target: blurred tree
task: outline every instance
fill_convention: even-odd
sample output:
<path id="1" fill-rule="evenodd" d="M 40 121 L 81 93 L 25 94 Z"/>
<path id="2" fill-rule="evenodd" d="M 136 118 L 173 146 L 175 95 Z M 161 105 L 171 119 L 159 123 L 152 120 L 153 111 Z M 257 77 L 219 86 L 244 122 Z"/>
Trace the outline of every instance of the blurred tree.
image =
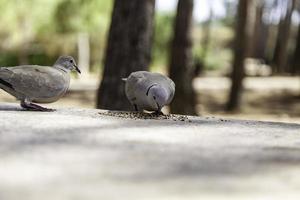
<path id="1" fill-rule="evenodd" d="M 291 72 L 293 75 L 300 74 L 300 24 L 298 21 L 298 30 L 296 40 L 296 45 L 295 50 L 293 56 L 291 70 Z M 300 1 L 297 1 L 296 4 L 295 8 L 298 13 L 298 16 L 300 16 Z"/>
<path id="2" fill-rule="evenodd" d="M 222 19 L 223 24 L 226 26 L 232 27 L 234 24 L 236 13 L 236 9 L 238 1 L 234 0 L 236 1 L 230 0 L 224 0 L 223 2 L 225 9 L 226 13 L 225 18 Z"/>
<path id="3" fill-rule="evenodd" d="M 252 41 L 249 45 L 249 57 L 256 58 L 265 59 L 265 52 L 267 41 L 267 37 L 268 27 L 265 23 L 263 19 L 263 17 L 265 9 L 265 1 L 259 1 L 257 0 L 253 2 L 254 10 L 253 30 L 249 30 L 251 31 L 250 39 L 248 40 Z"/>
<path id="4" fill-rule="evenodd" d="M 232 83 L 229 98 L 229 100 L 227 104 L 227 109 L 228 111 L 232 111 L 238 109 L 240 105 L 241 94 L 242 90 L 242 83 L 244 76 L 244 60 L 246 56 L 246 54 L 248 50 L 248 33 L 247 29 L 248 15 L 248 10 L 250 3 L 251 5 L 252 0 L 239 0 L 237 16 L 236 20 L 236 24 L 234 50 L 234 56 L 233 67 L 231 77 Z"/>
<path id="5" fill-rule="evenodd" d="M 203 32 L 204 34 L 202 42 L 202 52 L 201 57 L 204 64 L 205 66 L 205 62 L 208 51 L 211 35 L 211 25 L 213 18 L 213 12 L 212 5 L 210 5 L 209 8 L 209 16 L 207 20 L 203 23 Z"/>
<path id="6" fill-rule="evenodd" d="M 294 10 L 295 6 L 296 0 L 288 0 L 284 3 L 288 4 L 286 6 L 286 11 L 284 12 L 279 24 L 279 25 L 276 44 L 274 53 L 273 58 L 273 71 L 276 73 L 280 73 L 287 72 L 288 48 L 290 34 L 291 24 L 292 14 Z"/>
<path id="7" fill-rule="evenodd" d="M 172 23 L 175 17 L 176 16 L 172 13 L 156 13 L 155 16 L 155 28 L 154 32 L 153 51 L 152 50 L 154 65 L 162 66 L 160 65 L 166 66 L 168 61 L 167 59 L 168 57 L 168 53 L 169 53 L 168 49 L 170 45 L 170 38 L 172 34 Z"/>
<path id="8" fill-rule="evenodd" d="M 104 63 L 105 66 L 104 71 L 103 78 L 98 91 L 97 107 L 99 108 L 117 110 L 132 110 L 132 107 L 126 98 L 124 90 L 124 84 L 121 79 L 127 77 L 132 72 L 142 70 L 148 70 L 148 66 L 151 58 L 151 50 L 154 14 L 155 0 L 146 0 L 142 1 L 138 0 L 115 0 L 114 5 L 111 23 L 106 51 L 106 55 Z"/>
<path id="9" fill-rule="evenodd" d="M 298 32 L 296 42 L 296 46 L 295 51 L 293 57 L 293 61 L 291 71 L 291 73 L 295 75 L 295 74 L 300 73 L 300 23 L 298 26 Z"/>
<path id="10" fill-rule="evenodd" d="M 76 10 L 80 5 L 78 1 L 66 0 L 62 0 L 57 6 L 55 10 L 54 16 L 55 24 L 55 29 L 56 29 L 58 33 L 71 33 L 75 31 L 76 29 L 74 17 L 75 15 L 74 10 Z"/>
<path id="11" fill-rule="evenodd" d="M 196 108 L 195 93 L 192 84 L 194 73 L 192 61 L 192 46 L 191 35 L 192 27 L 193 5 L 193 0 L 179 0 L 177 7 L 177 13 L 174 26 L 174 35 L 173 40 L 171 46 L 171 50 L 169 72 L 171 79 L 175 82 L 176 86 L 176 90 L 174 99 L 171 105 L 171 112 L 179 114 L 187 114 L 196 115 Z"/>
<path id="12" fill-rule="evenodd" d="M 200 56 L 195 58 L 195 76 L 196 76 L 200 75 L 203 71 L 206 65 L 206 59 L 209 48 L 210 41 L 211 37 L 211 25 L 213 18 L 213 11 L 211 3 L 212 3 L 210 0 L 207 2 L 209 6 L 209 16 L 207 20 L 203 23 L 202 28 L 203 35 L 201 43 L 202 48 L 200 49 L 202 50 Z"/>

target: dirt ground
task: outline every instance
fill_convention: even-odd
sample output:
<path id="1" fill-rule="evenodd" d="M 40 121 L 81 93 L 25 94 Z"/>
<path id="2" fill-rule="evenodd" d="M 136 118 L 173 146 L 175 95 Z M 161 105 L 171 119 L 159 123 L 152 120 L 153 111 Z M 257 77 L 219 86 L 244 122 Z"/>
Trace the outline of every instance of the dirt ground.
<path id="1" fill-rule="evenodd" d="M 252 77 L 244 79 L 244 92 L 242 96 L 242 102 L 240 110 L 233 113 L 225 112 L 224 110 L 228 97 L 230 85 L 229 79 L 224 77 L 207 77 L 196 79 L 194 85 L 198 94 L 198 108 L 200 115 L 207 115 L 224 116 L 232 118 L 260 120 L 265 121 L 276 121 L 296 123 L 300 123 L 300 81 L 299 77 Z"/>
<path id="2" fill-rule="evenodd" d="M 224 108 L 226 104 L 230 83 L 228 79 L 223 77 L 206 77 L 202 78 L 197 78 L 194 83 L 194 86 L 198 95 L 198 103 L 197 108 L 200 116 L 230 117 L 228 118 L 270 121 L 276 121 L 296 123 L 300 123 L 300 81 L 299 77 L 281 77 L 259 78 L 247 78 L 244 83 L 245 89 L 243 95 L 241 108 L 238 112 L 232 113 L 225 112 Z M 68 107 L 91 108 L 95 108 L 96 90 L 98 84 L 96 78 L 83 81 L 73 81 L 71 85 L 70 90 L 60 101 L 47 105 L 49 107 Z M 0 91 L 0 102 L 16 102 L 14 98 L 10 96 L 3 91 Z"/>
<path id="3" fill-rule="evenodd" d="M 300 123 L 300 100 L 299 96 L 295 92 L 289 91 L 278 91 L 257 92 L 249 90 L 246 90 L 243 97 L 241 109 L 238 111 L 233 113 L 225 112 L 224 109 L 227 99 L 228 91 L 224 90 L 221 90 L 217 92 L 205 91 L 201 91 L 198 96 L 199 96 L 199 102 L 198 106 L 201 115 L 209 115 L 224 116 L 232 118 L 257 120 L 268 121 L 276 121 L 296 123 Z"/>

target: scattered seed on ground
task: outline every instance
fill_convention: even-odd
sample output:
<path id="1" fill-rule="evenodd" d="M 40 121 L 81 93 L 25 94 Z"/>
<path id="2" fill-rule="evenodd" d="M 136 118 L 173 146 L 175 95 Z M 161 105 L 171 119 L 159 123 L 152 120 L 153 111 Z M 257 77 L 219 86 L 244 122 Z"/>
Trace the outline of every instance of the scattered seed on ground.
<path id="1" fill-rule="evenodd" d="M 149 120 L 147 119 L 162 120 L 167 120 L 192 122 L 188 117 L 189 116 L 181 115 L 177 115 L 171 114 L 165 115 L 153 113 L 132 112 L 118 111 L 107 111 L 105 112 L 99 112 L 100 116 L 101 115 L 124 118 L 129 119 L 134 119 L 134 120 L 138 119 Z"/>

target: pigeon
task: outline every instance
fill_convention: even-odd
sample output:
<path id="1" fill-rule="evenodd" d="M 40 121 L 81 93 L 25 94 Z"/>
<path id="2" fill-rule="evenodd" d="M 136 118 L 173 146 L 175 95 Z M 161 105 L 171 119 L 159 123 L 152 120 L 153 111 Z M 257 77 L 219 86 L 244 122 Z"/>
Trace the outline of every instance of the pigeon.
<path id="1" fill-rule="evenodd" d="M 32 111 L 54 111 L 54 109 L 45 108 L 33 103 L 51 103 L 56 101 L 65 94 L 69 86 L 70 82 L 70 72 L 75 70 L 79 73 L 81 73 L 79 69 L 76 64 L 75 60 L 70 56 L 61 56 L 56 61 L 53 66 L 26 65 L 9 67 L 0 67 L 0 88 L 20 100 L 21 102 L 20 104 L 22 108 Z"/>
<path id="2" fill-rule="evenodd" d="M 150 111 L 154 111 L 158 114 L 164 114 L 160 111 L 164 106 L 169 104 L 172 100 L 174 96 L 175 92 L 175 85 L 173 81 L 169 78 L 161 74 L 157 73 L 153 73 L 145 71 L 138 71 L 131 73 L 128 77 L 123 79 L 126 83 L 125 84 L 125 92 L 128 99 L 133 106 L 136 111 L 144 111 L 142 110 Z"/>

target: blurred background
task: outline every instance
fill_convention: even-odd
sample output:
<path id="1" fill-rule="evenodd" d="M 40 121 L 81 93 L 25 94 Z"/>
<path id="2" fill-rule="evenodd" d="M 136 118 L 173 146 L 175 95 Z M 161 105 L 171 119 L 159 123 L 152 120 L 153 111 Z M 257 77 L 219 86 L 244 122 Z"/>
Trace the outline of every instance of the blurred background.
<path id="1" fill-rule="evenodd" d="M 120 79 L 128 76 L 132 71 L 145 70 L 159 72 L 169 75 L 176 84 L 176 96 L 170 108 L 166 108 L 165 112 L 206 116 L 226 116 L 234 118 L 292 122 L 300 123 L 300 0 L 294 0 L 114 0 L 9 0 L 0 0 L 0 66 L 10 66 L 26 64 L 52 65 L 60 55 L 73 55 L 83 73 L 79 75 L 73 74 L 70 90 L 62 99 L 49 107 L 66 107 L 97 108 L 119 110 L 133 110 L 124 94 L 124 84 Z M 2 91 L 0 91 L 0 102 L 16 102 L 14 98 Z"/>

